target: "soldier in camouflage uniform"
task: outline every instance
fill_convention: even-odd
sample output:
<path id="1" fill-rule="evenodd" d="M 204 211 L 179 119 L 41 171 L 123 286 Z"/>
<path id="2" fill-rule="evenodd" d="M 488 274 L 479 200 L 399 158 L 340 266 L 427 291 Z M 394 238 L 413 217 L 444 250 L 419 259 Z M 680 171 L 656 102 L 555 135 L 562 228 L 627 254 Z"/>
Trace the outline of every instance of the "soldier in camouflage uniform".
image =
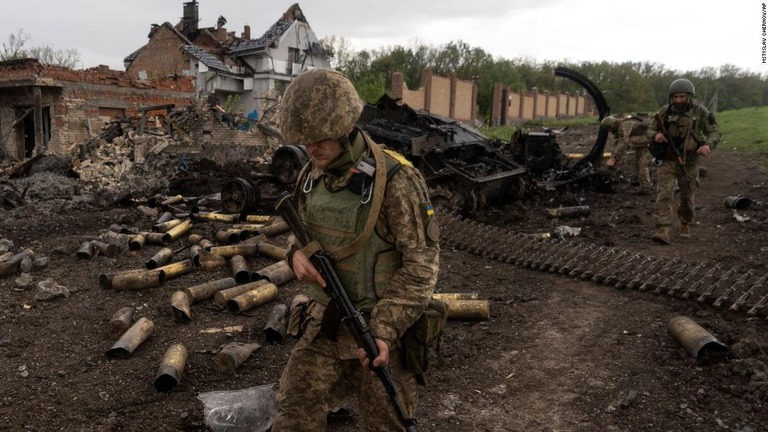
<path id="1" fill-rule="evenodd" d="M 388 366 L 407 417 L 414 417 L 417 397 L 417 375 L 403 367 L 400 339 L 426 308 L 436 284 L 439 257 L 438 230 L 423 177 L 408 161 L 394 153 L 385 153 L 366 133 L 354 127 L 363 106 L 351 82 L 340 73 L 325 69 L 313 69 L 300 74 L 286 89 L 279 115 L 280 126 L 289 142 L 304 144 L 312 159 L 299 177 L 294 195 L 298 210 L 310 234 L 334 260 L 334 267 L 352 302 L 364 315 L 381 354 L 372 361 L 373 367 Z M 277 401 L 278 412 L 273 427 L 273 432 L 324 431 L 327 425 L 327 413 L 353 390 L 357 395 L 361 417 L 368 431 L 405 430 L 378 377 L 370 372 L 370 362 L 345 325 L 340 325 L 336 309 L 324 290 L 325 282 L 302 250 L 292 245 L 287 258 L 300 282 L 309 284 L 310 304 L 307 309 L 304 333 L 294 348 L 280 380 Z M 376 210 L 376 183 L 370 169 L 375 166 L 377 171 L 386 165 L 386 181 L 381 186 L 380 212 Z M 375 227 L 366 238 L 365 227 L 371 214 L 375 219 Z M 365 240 L 360 247 L 349 248 L 359 237 Z"/>
<path id="2" fill-rule="evenodd" d="M 600 127 L 609 131 L 614 137 L 615 145 L 611 156 L 605 163 L 607 168 L 612 169 L 622 161 L 630 147 L 634 150 L 633 170 L 640 187 L 639 193 L 643 195 L 650 195 L 652 190 L 649 167 L 651 157 L 648 147 L 648 140 L 646 136 L 647 125 L 639 116 L 629 115 L 621 118 L 610 116 L 605 117 L 600 123 Z"/>
<path id="3" fill-rule="evenodd" d="M 694 86 L 688 79 L 677 79 L 671 83 L 668 89 L 669 103 L 658 111 L 658 116 L 662 119 L 663 125 L 653 120 L 647 131 L 647 136 L 651 141 L 651 152 L 657 162 L 657 192 L 654 213 L 656 229 L 652 237 L 653 241 L 665 245 L 670 244 L 670 228 L 673 222 L 674 212 L 673 204 L 675 181 L 680 189 L 680 202 L 677 208 L 677 216 L 680 222 L 679 235 L 683 238 L 690 238 L 690 225 L 694 220 L 694 198 L 699 185 L 699 168 L 701 157 L 709 155 L 720 141 L 721 135 L 714 116 L 705 107 L 693 102 Z"/>

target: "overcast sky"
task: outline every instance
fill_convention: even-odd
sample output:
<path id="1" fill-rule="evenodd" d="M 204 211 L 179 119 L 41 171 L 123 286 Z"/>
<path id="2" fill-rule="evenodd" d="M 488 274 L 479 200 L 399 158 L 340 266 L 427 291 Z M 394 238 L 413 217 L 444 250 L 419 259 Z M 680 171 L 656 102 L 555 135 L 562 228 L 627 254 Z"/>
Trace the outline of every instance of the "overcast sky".
<path id="1" fill-rule="evenodd" d="M 509 59 L 524 58 L 537 61 L 646 61 L 665 65 L 668 69 L 686 71 L 729 64 L 757 73 L 768 73 L 764 57 L 765 0 L 733 0 L 707 3 L 693 0 L 649 0 L 627 1 L 583 0 L 306 0 L 299 3 L 309 23 L 319 38 L 333 35 L 347 39 L 355 50 L 401 45 L 408 47 L 418 44 L 437 46 L 460 39 L 472 47 L 481 48 L 495 57 Z M 46 44 L 58 49 L 77 49 L 81 55 L 80 69 L 104 64 L 118 70 L 124 70 L 122 59 L 146 43 L 151 24 L 177 23 L 182 15 L 184 1 L 177 0 L 0 0 L 0 42 L 7 43 L 10 34 L 22 29 L 30 36 L 29 47 Z M 240 35 L 245 24 L 251 25 L 252 38 L 260 37 L 294 1 L 232 0 L 199 0 L 200 27 L 214 27 L 220 14 L 227 19 L 226 28 Z"/>

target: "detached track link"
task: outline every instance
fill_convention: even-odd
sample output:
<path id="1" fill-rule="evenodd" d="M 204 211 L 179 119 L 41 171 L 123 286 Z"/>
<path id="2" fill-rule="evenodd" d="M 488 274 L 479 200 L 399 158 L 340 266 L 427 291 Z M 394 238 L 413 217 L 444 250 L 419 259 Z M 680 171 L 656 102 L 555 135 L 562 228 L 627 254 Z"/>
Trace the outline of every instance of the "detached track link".
<path id="1" fill-rule="evenodd" d="M 535 235 L 526 235 L 464 218 L 455 213 L 437 213 L 443 235 L 441 241 L 444 245 L 497 261 L 543 272 L 560 274 L 571 278 L 585 280 L 619 289 L 630 289 L 710 304 L 715 308 L 745 313 L 749 316 L 768 316 L 768 287 L 766 275 L 756 275 L 752 269 L 742 272 L 734 268 L 726 269 L 709 262 L 692 263 L 676 258 L 656 257 L 630 251 L 593 245 L 585 242 L 548 240 Z"/>

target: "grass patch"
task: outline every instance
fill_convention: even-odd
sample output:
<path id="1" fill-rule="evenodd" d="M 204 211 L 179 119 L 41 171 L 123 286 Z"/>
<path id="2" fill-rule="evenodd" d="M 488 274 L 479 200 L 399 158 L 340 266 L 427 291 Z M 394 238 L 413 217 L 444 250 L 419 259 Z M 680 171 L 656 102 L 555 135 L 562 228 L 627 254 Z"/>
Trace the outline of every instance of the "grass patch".
<path id="1" fill-rule="evenodd" d="M 716 151 L 733 151 L 747 155 L 755 159 L 768 170 L 768 107 L 752 107 L 728 111 L 715 114 L 722 134 L 722 140 Z M 567 126 L 583 126 L 597 123 L 597 116 L 562 119 L 538 119 L 525 122 L 517 126 L 491 127 L 480 127 L 481 132 L 490 138 L 505 140 L 511 139 L 512 135 L 518 128 L 529 129 L 543 127 L 557 129 Z"/>

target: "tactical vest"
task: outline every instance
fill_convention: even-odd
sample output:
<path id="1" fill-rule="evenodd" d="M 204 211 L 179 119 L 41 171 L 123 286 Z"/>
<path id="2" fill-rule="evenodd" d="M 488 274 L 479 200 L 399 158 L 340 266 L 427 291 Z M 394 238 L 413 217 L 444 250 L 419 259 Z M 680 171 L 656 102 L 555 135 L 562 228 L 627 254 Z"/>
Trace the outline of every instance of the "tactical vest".
<path id="1" fill-rule="evenodd" d="M 317 240 L 326 251 L 343 247 L 351 243 L 363 229 L 368 219 L 371 207 L 371 201 L 363 203 L 360 194 L 354 193 L 347 188 L 336 192 L 328 191 L 323 181 L 316 181 L 310 191 L 304 195 L 306 209 L 312 209 L 305 214 L 305 224 L 312 239 Z M 370 312 L 383 291 L 388 285 L 395 272 L 401 267 L 401 255 L 394 246 L 383 239 L 374 230 L 359 250 L 350 256 L 334 261 L 334 268 L 352 303 L 363 312 Z M 319 284 L 314 283 L 309 289 L 309 294 L 312 299 L 324 305 L 328 304 L 330 299 Z M 397 170 L 399 163 L 386 156 L 388 178 Z"/>
<path id="2" fill-rule="evenodd" d="M 708 113 L 701 105 L 694 104 L 691 108 L 683 112 L 670 111 L 669 107 L 662 113 L 668 130 L 678 148 L 682 148 L 684 153 L 688 153 L 695 152 L 700 143 L 706 142 L 703 131 L 703 122 L 707 121 L 706 117 Z"/>

